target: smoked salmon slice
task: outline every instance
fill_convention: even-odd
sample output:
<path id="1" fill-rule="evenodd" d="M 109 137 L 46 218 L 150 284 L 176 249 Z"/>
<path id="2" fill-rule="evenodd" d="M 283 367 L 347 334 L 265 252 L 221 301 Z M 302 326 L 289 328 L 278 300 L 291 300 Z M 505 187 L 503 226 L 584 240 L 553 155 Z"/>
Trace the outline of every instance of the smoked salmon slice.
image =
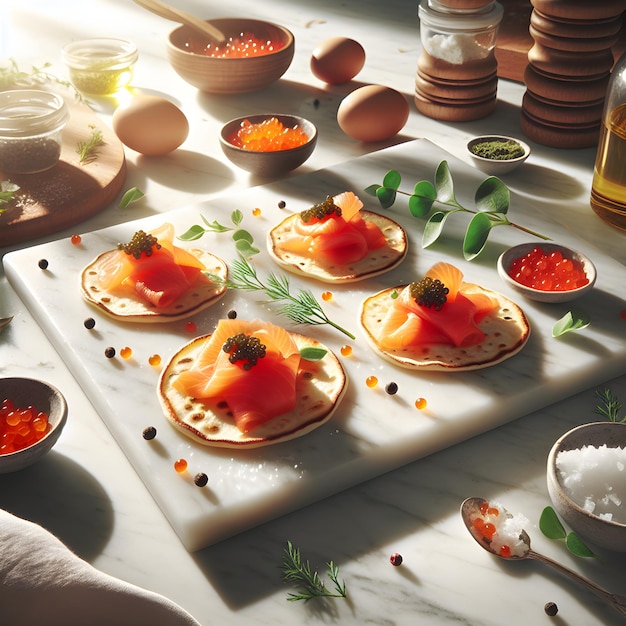
<path id="1" fill-rule="evenodd" d="M 463 347 L 479 344 L 485 338 L 484 333 L 478 325 L 485 317 L 498 306 L 498 301 L 484 293 L 475 285 L 464 282 L 462 271 L 450 264 L 441 261 L 432 267 L 425 276 L 440 280 L 448 290 L 446 301 L 439 310 L 434 307 L 419 305 L 411 295 L 410 286 L 404 287 L 392 303 L 385 315 L 380 327 L 380 336 L 376 339 L 384 350 L 402 349 L 412 346 L 432 344 L 445 344 Z"/>
<path id="2" fill-rule="evenodd" d="M 376 224 L 364 220 L 360 212 L 364 203 L 352 192 L 346 191 L 332 198 L 333 204 L 341 210 L 341 214 L 331 213 L 320 219 L 314 218 L 307 221 L 300 219 L 296 220 L 293 235 L 281 242 L 281 249 L 307 257 L 324 259 L 328 263 L 343 266 L 363 259 L 369 251 L 381 248 L 388 245 L 384 235 Z"/>
<path id="3" fill-rule="evenodd" d="M 99 284 L 104 290 L 112 292 L 132 290 L 141 298 L 158 308 L 167 307 L 174 303 L 177 299 L 195 284 L 211 282 L 204 272 L 205 266 L 195 255 L 173 244 L 174 228 L 172 224 L 167 223 L 149 233 L 156 238 L 160 247 L 153 247 L 149 256 L 143 253 L 138 258 L 120 249 L 116 250 L 101 264 L 98 279 Z"/>
<path id="4" fill-rule="evenodd" d="M 296 382 L 300 361 L 299 350 L 288 332 L 280 326 L 258 320 L 249 321 L 233 319 L 221 319 L 189 370 L 178 374 L 172 381 L 173 387 L 183 394 L 194 399 L 226 401 L 238 428 L 244 433 L 248 433 L 273 418 L 292 411 L 296 403 Z M 231 353 L 224 349 L 229 339 L 242 335 L 256 337 L 265 348 L 265 355 L 247 369 L 245 359 L 232 362 Z"/>

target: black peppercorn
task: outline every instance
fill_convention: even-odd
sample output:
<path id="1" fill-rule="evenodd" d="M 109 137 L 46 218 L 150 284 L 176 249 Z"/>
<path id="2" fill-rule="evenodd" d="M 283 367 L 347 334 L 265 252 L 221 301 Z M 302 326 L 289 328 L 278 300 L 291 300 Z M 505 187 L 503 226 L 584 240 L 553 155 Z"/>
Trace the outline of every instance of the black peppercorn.
<path id="1" fill-rule="evenodd" d="M 398 553 L 393 553 L 390 557 L 390 562 L 393 566 L 397 566 L 401 565 L 403 561 L 403 557 Z"/>
<path id="2" fill-rule="evenodd" d="M 148 426 L 150 427 L 147 427 L 143 430 L 142 435 L 145 440 L 151 440 L 155 438 L 157 433 L 156 427 L 152 426 Z"/>
<path id="3" fill-rule="evenodd" d="M 229 310 L 227 314 L 228 319 L 235 319 L 237 316 L 237 312 L 234 310 Z"/>
<path id="4" fill-rule="evenodd" d="M 396 394 L 398 390 L 398 384 L 394 382 L 390 382 L 390 383 L 386 385 L 385 390 L 387 394 L 392 395 Z"/>
<path id="5" fill-rule="evenodd" d="M 104 353 L 106 357 L 110 359 L 111 358 L 115 357 L 116 353 L 116 351 L 114 347 L 107 347 Z"/>
<path id="6" fill-rule="evenodd" d="M 549 616 L 556 616 L 558 612 L 558 608 L 556 604 L 553 602 L 549 602 L 545 604 L 544 609 L 545 613 Z"/>
<path id="7" fill-rule="evenodd" d="M 45 259 L 40 259 L 38 262 L 38 267 L 43 270 L 47 269 L 49 264 L 47 260 Z"/>
<path id="8" fill-rule="evenodd" d="M 278 202 L 278 208 L 280 209 L 284 209 L 286 206 L 286 202 L 283 200 L 282 200 Z"/>
<path id="9" fill-rule="evenodd" d="M 89 330 L 93 329 L 95 326 L 95 319 L 90 317 L 85 319 L 83 323 L 85 328 Z"/>
<path id="10" fill-rule="evenodd" d="M 208 475 L 202 472 L 197 474 L 194 477 L 194 481 L 195 485 L 199 487 L 203 487 L 207 485 L 208 481 Z"/>

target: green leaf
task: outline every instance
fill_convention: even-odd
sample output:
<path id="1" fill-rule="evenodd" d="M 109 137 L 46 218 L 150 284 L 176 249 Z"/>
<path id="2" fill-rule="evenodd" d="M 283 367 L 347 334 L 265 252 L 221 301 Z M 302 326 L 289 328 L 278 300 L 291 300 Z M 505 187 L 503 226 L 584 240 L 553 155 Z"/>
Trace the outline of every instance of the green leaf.
<path id="1" fill-rule="evenodd" d="M 389 189 L 398 190 L 401 182 L 401 176 L 398 171 L 394 170 L 389 170 L 385 175 L 383 179 L 383 186 Z"/>
<path id="2" fill-rule="evenodd" d="M 364 189 L 365 192 L 370 195 L 375 197 L 377 196 L 377 192 L 378 190 L 381 186 L 377 184 L 372 184 Z"/>
<path id="3" fill-rule="evenodd" d="M 550 539 L 564 539 L 566 536 L 566 532 L 556 513 L 552 507 L 548 506 L 543 509 L 539 522 L 539 528 L 544 535 Z"/>
<path id="4" fill-rule="evenodd" d="M 573 532 L 567 533 L 566 541 L 566 545 L 569 551 L 573 554 L 580 557 L 594 557 L 595 555 L 591 549 L 584 543 L 580 537 Z"/>
<path id="5" fill-rule="evenodd" d="M 136 187 L 134 187 L 129 189 L 125 192 L 120 200 L 119 204 L 119 208 L 123 209 L 127 207 L 132 203 L 137 201 L 143 197 L 144 197 L 144 193 Z"/>
<path id="6" fill-rule="evenodd" d="M 233 233 L 232 238 L 235 242 L 242 241 L 246 241 L 250 244 L 252 244 L 254 240 L 252 235 L 247 231 L 243 229 L 238 229 Z"/>
<path id="7" fill-rule="evenodd" d="M 433 244 L 439 237 L 442 233 L 445 222 L 447 218 L 453 211 L 446 212 L 440 211 L 436 211 L 428 220 L 425 225 L 423 233 L 422 246 L 425 248 Z"/>
<path id="8" fill-rule="evenodd" d="M 260 253 L 259 249 L 252 245 L 248 240 L 245 239 L 235 240 L 235 246 L 238 251 L 241 255 L 245 257 L 254 255 Z"/>
<path id="9" fill-rule="evenodd" d="M 239 226 L 243 220 L 244 216 L 242 211 L 241 211 L 237 209 L 231 213 L 231 219 L 232 223 L 236 226 Z"/>
<path id="10" fill-rule="evenodd" d="M 478 256 L 484 248 L 489 236 L 493 223 L 485 213 L 477 213 L 471 220 L 467 228 L 463 244 L 463 252 L 466 260 L 471 260 Z"/>
<path id="11" fill-rule="evenodd" d="M 208 230 L 219 233 L 231 231 L 232 229 L 221 224 L 215 220 L 210 223 L 205 216 L 201 215 L 201 218 L 208 228 Z"/>
<path id="12" fill-rule="evenodd" d="M 428 181 L 420 181 L 415 186 L 413 196 L 410 196 L 408 203 L 410 213 L 415 217 L 424 217 L 429 213 L 436 198 L 436 191 L 434 186 Z"/>
<path id="13" fill-rule="evenodd" d="M 396 191 L 385 187 L 379 187 L 376 193 L 377 197 L 382 208 L 387 209 L 391 207 L 394 203 L 396 198 Z"/>
<path id="14" fill-rule="evenodd" d="M 194 225 L 189 228 L 186 232 L 178 236 L 178 239 L 186 241 L 193 241 L 201 238 L 204 234 L 205 230 L 202 226 L 198 225 Z"/>
<path id="15" fill-rule="evenodd" d="M 589 314 L 581 309 L 574 309 L 569 311 L 553 325 L 552 332 L 552 336 L 556 338 L 566 333 L 578 330 L 583 329 L 590 325 L 591 321 Z"/>
<path id="16" fill-rule="evenodd" d="M 457 204 L 454 193 L 453 179 L 449 170 L 447 161 L 442 161 L 438 166 L 435 175 L 435 185 L 437 193 L 437 200 L 443 203 L 448 203 Z"/>
<path id="17" fill-rule="evenodd" d="M 510 191 L 502 181 L 496 177 L 491 176 L 483 181 L 475 193 L 475 203 L 478 210 L 483 212 L 498 213 L 506 214 L 510 205 Z"/>
<path id="18" fill-rule="evenodd" d="M 304 359 L 310 361 L 317 361 L 323 359 L 326 354 L 327 354 L 327 350 L 322 348 L 308 347 L 303 347 L 299 352 L 300 356 Z"/>

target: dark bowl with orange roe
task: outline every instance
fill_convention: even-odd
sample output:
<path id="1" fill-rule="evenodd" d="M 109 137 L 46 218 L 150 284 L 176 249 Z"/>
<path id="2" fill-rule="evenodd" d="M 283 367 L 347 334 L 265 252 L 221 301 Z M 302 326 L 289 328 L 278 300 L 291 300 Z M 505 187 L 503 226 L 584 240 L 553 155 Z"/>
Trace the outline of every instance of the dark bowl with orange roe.
<path id="1" fill-rule="evenodd" d="M 272 22 L 243 18 L 224 18 L 207 20 L 225 34 L 227 40 L 221 44 L 212 42 L 187 26 L 180 26 L 169 33 L 167 44 L 167 56 L 174 70 L 188 83 L 204 92 L 210 93 L 233 94 L 258 91 L 278 80 L 288 69 L 293 59 L 295 47 L 294 36 L 288 29 Z"/>
<path id="2" fill-rule="evenodd" d="M 7 473 L 20 470 L 38 461 L 51 450 L 57 441 L 67 421 L 68 409 L 65 398 L 57 388 L 43 381 L 37 379 L 14 377 L 0 378 L 0 473 Z"/>
<path id="3" fill-rule="evenodd" d="M 508 249 L 498 259 L 498 273 L 507 284 L 527 298 L 538 301 L 552 303 L 567 302 L 580 297 L 590 291 L 595 283 L 597 274 L 595 266 L 586 255 L 565 246 L 549 242 L 521 244 Z"/>
<path id="4" fill-rule="evenodd" d="M 271 113 L 246 116 L 234 119 L 224 125 L 220 134 L 220 142 L 223 152 L 233 164 L 258 176 L 267 177 L 280 175 L 299 167 L 311 156 L 317 141 L 317 130 L 314 124 L 302 117 L 292 115 Z"/>

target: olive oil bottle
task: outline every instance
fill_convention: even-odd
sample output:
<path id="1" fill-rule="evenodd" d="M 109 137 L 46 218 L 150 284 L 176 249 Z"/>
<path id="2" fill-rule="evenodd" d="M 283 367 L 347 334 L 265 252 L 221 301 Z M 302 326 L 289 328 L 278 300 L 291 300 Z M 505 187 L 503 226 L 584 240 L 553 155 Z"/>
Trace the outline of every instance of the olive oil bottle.
<path id="1" fill-rule="evenodd" d="M 605 104 L 592 185 L 590 203 L 593 210 L 606 222 L 622 230 L 626 230 L 626 54 L 624 54 L 614 68 L 609 83 Z"/>

